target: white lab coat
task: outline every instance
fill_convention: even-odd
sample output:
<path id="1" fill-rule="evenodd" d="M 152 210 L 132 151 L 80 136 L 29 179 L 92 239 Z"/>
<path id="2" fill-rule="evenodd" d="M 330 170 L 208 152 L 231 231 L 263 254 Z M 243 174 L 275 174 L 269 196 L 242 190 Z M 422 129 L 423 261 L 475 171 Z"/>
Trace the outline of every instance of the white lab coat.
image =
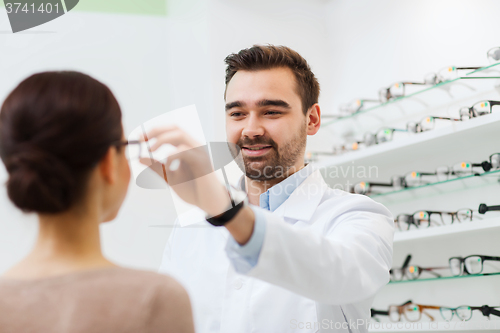
<path id="1" fill-rule="evenodd" d="M 212 227 L 203 218 L 203 214 L 189 226 L 174 228 L 166 246 L 160 272 L 171 274 L 186 287 L 191 299 L 197 332 L 244 333 L 325 332 L 366 332 L 370 314 L 370 309 L 374 296 L 389 280 L 389 270 L 391 266 L 394 229 L 393 217 L 387 208 L 367 197 L 329 188 L 317 169 L 305 180 L 275 212 L 264 211 L 267 222 L 264 242 L 257 265 L 246 275 L 236 274 L 224 250 L 229 233 L 224 227 Z"/>

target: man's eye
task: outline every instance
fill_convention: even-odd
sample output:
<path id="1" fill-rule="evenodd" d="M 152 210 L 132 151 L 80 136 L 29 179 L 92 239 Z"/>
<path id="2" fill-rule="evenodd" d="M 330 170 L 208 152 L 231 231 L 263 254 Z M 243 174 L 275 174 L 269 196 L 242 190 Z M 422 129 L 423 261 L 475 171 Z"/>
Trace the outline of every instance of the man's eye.
<path id="1" fill-rule="evenodd" d="M 266 114 L 276 115 L 283 114 L 281 112 L 275 111 L 267 111 Z"/>
<path id="2" fill-rule="evenodd" d="M 229 115 L 232 117 L 238 117 L 242 115 L 242 113 L 238 112 L 234 112 Z"/>

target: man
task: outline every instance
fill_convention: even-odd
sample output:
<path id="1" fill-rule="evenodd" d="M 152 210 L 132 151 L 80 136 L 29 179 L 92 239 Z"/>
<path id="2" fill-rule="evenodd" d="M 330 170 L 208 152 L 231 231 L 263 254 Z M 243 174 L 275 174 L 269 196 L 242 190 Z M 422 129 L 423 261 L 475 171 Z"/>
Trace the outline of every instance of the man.
<path id="1" fill-rule="evenodd" d="M 160 271 L 171 274 L 184 284 L 190 294 L 198 333 L 214 332 L 235 333 L 257 332 L 268 333 L 293 332 L 366 332 L 374 294 L 389 281 L 389 270 L 392 262 L 393 218 L 385 207 L 367 197 L 329 188 L 312 164 L 303 165 L 307 135 L 314 135 L 320 129 L 319 85 L 307 62 L 296 52 L 284 46 L 255 46 L 226 57 L 226 129 L 228 142 L 236 144 L 241 148 L 245 173 L 237 186 L 248 194 L 249 205 L 241 204 L 230 209 L 227 192 L 211 178 L 201 177 L 197 185 L 174 189 L 181 198 L 208 213 L 207 220 L 220 227 L 212 226 L 204 219 L 196 220 L 188 227 L 175 227 L 166 246 Z M 173 127 L 154 130 L 147 135 L 157 139 L 154 149 L 165 143 L 175 144 L 182 152 L 198 146 L 185 132 Z M 201 168 L 207 156 L 192 154 L 181 161 L 182 170 Z"/>

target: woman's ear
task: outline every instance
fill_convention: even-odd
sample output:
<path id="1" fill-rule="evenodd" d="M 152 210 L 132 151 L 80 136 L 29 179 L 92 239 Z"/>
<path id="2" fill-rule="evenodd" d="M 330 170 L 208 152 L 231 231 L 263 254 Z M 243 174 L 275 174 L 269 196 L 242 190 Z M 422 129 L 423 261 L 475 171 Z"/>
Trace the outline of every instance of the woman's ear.
<path id="1" fill-rule="evenodd" d="M 321 119 L 320 115 L 321 113 L 319 105 L 316 103 L 309 109 L 306 115 L 307 119 L 307 135 L 313 135 L 317 133 L 320 128 L 321 123 Z"/>
<path id="2" fill-rule="evenodd" d="M 117 163 L 116 159 L 117 155 L 117 150 L 115 146 L 111 146 L 106 153 L 99 163 L 99 167 L 100 173 L 103 178 L 107 183 L 112 184 L 116 183 L 117 177 L 117 172 L 116 167 Z"/>

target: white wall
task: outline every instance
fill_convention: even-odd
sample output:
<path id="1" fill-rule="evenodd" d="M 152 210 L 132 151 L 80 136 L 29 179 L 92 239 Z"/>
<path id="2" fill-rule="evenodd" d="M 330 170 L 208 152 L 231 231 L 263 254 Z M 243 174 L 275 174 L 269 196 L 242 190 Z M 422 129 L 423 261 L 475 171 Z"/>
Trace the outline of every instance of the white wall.
<path id="1" fill-rule="evenodd" d="M 326 92 L 332 96 L 332 104 L 322 106 L 333 113 L 337 112 L 339 104 L 359 98 L 377 98 L 378 89 L 399 81 L 412 81 L 421 82 L 426 74 L 448 66 L 482 66 L 487 64 L 486 53 L 490 48 L 500 45 L 500 36 L 498 32 L 500 25 L 497 15 L 500 8 L 500 2 L 493 0 L 410 0 L 406 1 L 388 0 L 371 1 L 367 0 L 350 1 L 346 0 L 337 0 L 327 3 L 327 21 L 332 50 L 330 59 L 332 82 L 331 90 Z"/>

